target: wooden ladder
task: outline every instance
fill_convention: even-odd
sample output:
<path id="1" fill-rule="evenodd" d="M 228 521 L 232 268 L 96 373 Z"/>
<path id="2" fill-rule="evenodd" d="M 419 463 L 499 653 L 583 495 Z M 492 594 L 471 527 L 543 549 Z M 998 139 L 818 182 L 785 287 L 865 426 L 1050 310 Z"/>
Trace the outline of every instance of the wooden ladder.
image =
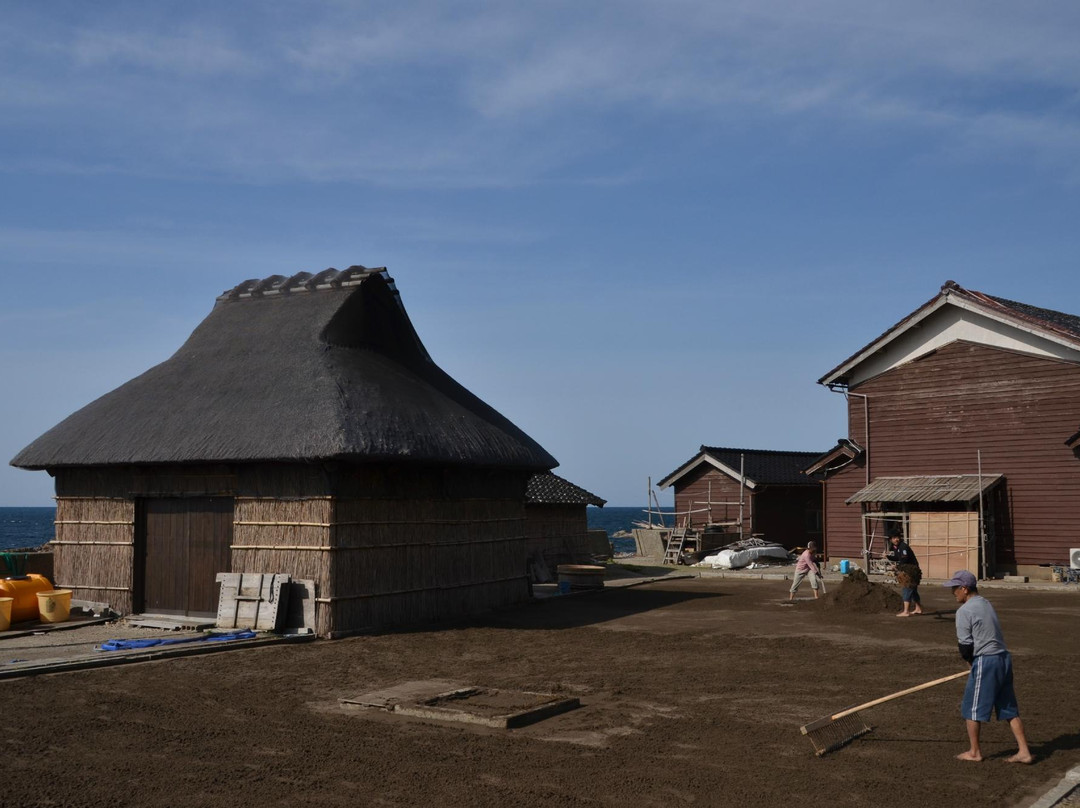
<path id="1" fill-rule="evenodd" d="M 684 543 L 688 533 L 688 528 L 684 526 L 674 528 L 668 540 L 663 561 L 664 564 L 669 564 L 678 565 L 680 561 Z"/>

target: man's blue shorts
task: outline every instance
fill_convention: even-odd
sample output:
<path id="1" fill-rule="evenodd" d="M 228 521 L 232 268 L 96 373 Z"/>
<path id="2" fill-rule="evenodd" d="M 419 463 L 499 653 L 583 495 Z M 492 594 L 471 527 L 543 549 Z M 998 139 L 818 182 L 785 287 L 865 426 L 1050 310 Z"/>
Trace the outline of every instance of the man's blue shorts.
<path id="1" fill-rule="evenodd" d="M 1018 706 L 1013 685 L 1013 673 L 1010 654 L 1006 652 L 999 654 L 980 656 L 975 657 L 962 701 L 961 713 L 965 719 L 987 723 L 991 718 L 992 711 L 996 711 L 998 719 L 1007 721 L 1019 716 Z"/>

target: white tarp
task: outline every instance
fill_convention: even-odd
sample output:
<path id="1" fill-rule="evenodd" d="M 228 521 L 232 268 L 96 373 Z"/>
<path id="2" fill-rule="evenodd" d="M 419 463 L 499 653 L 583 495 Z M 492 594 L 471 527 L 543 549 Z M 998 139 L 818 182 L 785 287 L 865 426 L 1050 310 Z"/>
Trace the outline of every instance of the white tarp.
<path id="1" fill-rule="evenodd" d="M 704 558 L 698 565 L 715 568 L 734 569 L 745 567 L 757 560 L 763 558 L 789 559 L 789 551 L 778 544 L 763 544 L 756 546 L 737 548 L 726 548 Z"/>

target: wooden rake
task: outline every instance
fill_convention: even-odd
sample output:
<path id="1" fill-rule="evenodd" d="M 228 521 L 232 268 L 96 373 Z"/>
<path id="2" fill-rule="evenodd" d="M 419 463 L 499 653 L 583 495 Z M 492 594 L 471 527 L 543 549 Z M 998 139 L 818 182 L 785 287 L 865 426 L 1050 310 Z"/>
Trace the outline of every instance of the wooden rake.
<path id="1" fill-rule="evenodd" d="M 915 686 L 841 711 L 835 714 L 823 717 L 801 727 L 801 732 L 811 740 L 817 756 L 822 756 L 841 747 L 872 730 L 871 726 L 859 715 L 859 711 L 950 681 L 967 676 L 971 671 L 964 671 Z"/>

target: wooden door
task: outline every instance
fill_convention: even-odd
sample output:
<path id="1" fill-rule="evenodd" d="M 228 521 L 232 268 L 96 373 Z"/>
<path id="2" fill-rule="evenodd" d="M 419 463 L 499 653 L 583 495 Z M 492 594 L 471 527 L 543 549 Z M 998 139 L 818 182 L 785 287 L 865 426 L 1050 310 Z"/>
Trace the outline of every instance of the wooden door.
<path id="1" fill-rule="evenodd" d="M 230 564 L 233 521 L 233 499 L 225 497 L 198 497 L 194 498 L 157 498 L 144 500 L 142 509 L 144 516 L 143 612 L 199 616 L 216 614 L 218 589 L 215 579 L 217 572 L 231 572 Z"/>

